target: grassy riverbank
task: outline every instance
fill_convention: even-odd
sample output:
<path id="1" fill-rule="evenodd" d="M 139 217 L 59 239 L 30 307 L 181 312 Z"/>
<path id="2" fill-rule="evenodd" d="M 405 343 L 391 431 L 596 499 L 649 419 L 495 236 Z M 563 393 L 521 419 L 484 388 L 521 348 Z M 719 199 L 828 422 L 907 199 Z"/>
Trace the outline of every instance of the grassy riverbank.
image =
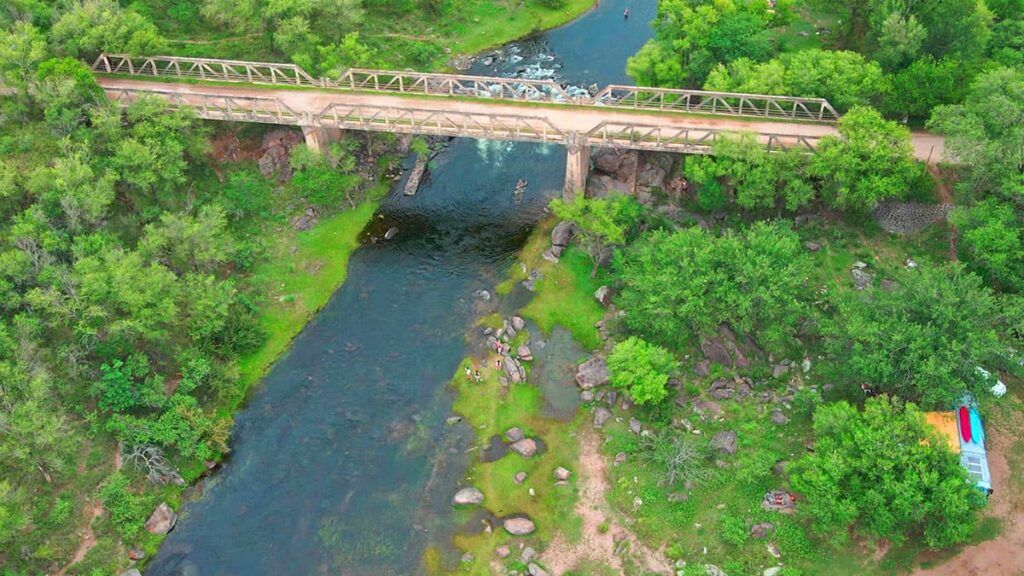
<path id="1" fill-rule="evenodd" d="M 466 358 L 451 381 L 458 395 L 452 410 L 465 418 L 476 433 L 475 454 L 480 455 L 493 436 L 503 436 L 508 428 L 519 427 L 527 437 L 539 439 L 545 448 L 529 459 L 511 451 L 494 462 L 483 462 L 478 455 L 466 474 L 464 484 L 478 487 L 485 495 L 484 507 L 499 518 L 520 513 L 528 515 L 536 524 L 538 530 L 526 538 L 510 536 L 497 522 L 490 530 L 455 535 L 454 544 L 473 558 L 462 566 L 462 573 L 484 576 L 491 574 L 496 548 L 507 544 L 512 552 L 502 563 L 510 569 L 526 570 L 521 554 L 521 544 L 542 551 L 557 534 L 571 542 L 579 540 L 581 520 L 573 511 L 579 491 L 578 434 L 586 418 L 583 412 L 566 421 L 544 416 L 545 398 L 541 389 L 531 378 L 532 362 L 524 363 L 528 371 L 526 383 L 501 385 L 498 371 L 493 368 L 497 356 L 492 353 L 485 358 Z M 571 249 L 559 263 L 550 263 L 540 255 L 548 247 L 553 218 L 537 225 L 521 252 L 518 263 L 510 267 L 508 278 L 497 287 L 498 295 L 506 295 L 527 276 L 522 267 L 539 270 L 542 276 L 529 303 L 519 312 L 537 323 L 546 336 L 557 325 L 569 330 L 581 346 L 592 349 L 600 341 L 594 322 L 600 318 L 600 307 L 594 302 L 588 266 L 580 266 L 578 261 L 583 255 Z M 518 344 L 538 341 L 538 337 L 522 330 L 510 343 L 515 348 Z M 554 470 L 563 466 L 572 472 L 568 483 L 556 484 Z M 429 551 L 425 558 L 426 568 L 432 573 L 445 573 Z M 483 382 L 476 382 L 465 376 L 465 366 L 481 370 Z M 501 319 L 493 315 L 481 319 L 481 326 L 500 327 Z M 459 510 L 456 516 L 463 523 L 471 518 L 473 510 Z M 583 312 L 578 318 L 566 313 L 553 314 L 555 310 Z M 518 472 L 527 474 L 523 483 L 514 481 Z"/>
<path id="2" fill-rule="evenodd" d="M 246 389 L 265 375 L 274 362 L 286 351 L 291 341 L 314 315 L 323 307 L 346 278 L 348 259 L 358 245 L 358 235 L 372 217 L 378 206 L 375 197 L 387 189 L 380 190 L 381 184 L 371 198 L 354 209 L 340 212 L 323 219 L 311 230 L 299 233 L 287 228 L 274 235 L 274 242 L 268 251 L 268 258 L 255 268 L 248 282 L 257 287 L 267 301 L 260 309 L 259 323 L 267 335 L 266 342 L 256 351 L 240 359 L 238 365 L 241 386 Z"/>

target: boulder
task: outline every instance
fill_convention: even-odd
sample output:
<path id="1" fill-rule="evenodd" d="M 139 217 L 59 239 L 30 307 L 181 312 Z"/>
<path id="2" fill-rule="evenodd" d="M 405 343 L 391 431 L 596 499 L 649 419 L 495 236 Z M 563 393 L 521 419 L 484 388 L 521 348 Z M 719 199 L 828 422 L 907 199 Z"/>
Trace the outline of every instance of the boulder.
<path id="1" fill-rule="evenodd" d="M 789 372 L 789 365 L 787 364 L 781 363 L 774 366 L 772 372 L 773 378 L 779 378 L 783 376 Z"/>
<path id="2" fill-rule="evenodd" d="M 291 222 L 292 228 L 297 231 L 306 231 L 311 229 L 318 223 L 319 213 L 315 208 L 309 207 L 300 215 L 295 217 Z"/>
<path id="3" fill-rule="evenodd" d="M 611 303 L 611 289 L 607 286 L 601 286 L 595 291 L 594 296 L 597 301 L 603 306 L 608 307 Z"/>
<path id="4" fill-rule="evenodd" d="M 518 536 L 528 535 L 535 531 L 536 528 L 534 522 L 527 517 L 513 517 L 511 518 L 506 518 L 503 522 L 504 529 L 510 534 Z"/>
<path id="5" fill-rule="evenodd" d="M 557 224 L 552 231 L 551 236 L 552 252 L 556 257 L 560 257 L 565 247 L 567 247 L 576 233 L 576 228 L 575 224 L 569 221 L 562 221 Z"/>
<path id="6" fill-rule="evenodd" d="M 611 195 L 616 194 L 627 195 L 630 191 L 627 183 L 608 175 L 600 174 L 596 174 L 588 179 L 586 193 L 587 198 L 605 198 Z"/>
<path id="7" fill-rule="evenodd" d="M 631 432 L 636 434 L 640 434 L 642 430 L 642 426 L 639 420 L 635 418 L 630 418 L 628 425 Z"/>
<path id="8" fill-rule="evenodd" d="M 575 376 L 575 380 L 581 389 L 588 390 L 603 385 L 608 381 L 609 375 L 606 364 L 605 359 L 598 356 L 594 356 L 578 366 Z"/>
<path id="9" fill-rule="evenodd" d="M 693 402 L 692 407 L 703 419 L 715 419 L 722 416 L 724 412 L 717 402 L 709 400 L 706 401 L 698 399 Z"/>
<path id="10" fill-rule="evenodd" d="M 713 363 L 721 365 L 725 367 L 731 367 L 733 363 L 732 359 L 729 355 L 728 351 L 722 341 L 716 338 L 701 342 L 700 348 L 706 359 Z"/>
<path id="11" fill-rule="evenodd" d="M 580 398 L 581 402 L 586 403 L 593 402 L 595 398 L 594 392 L 591 390 L 585 390 L 580 393 Z"/>
<path id="12" fill-rule="evenodd" d="M 537 444 L 535 440 L 531 438 L 524 438 L 511 444 L 510 449 L 515 452 L 525 457 L 531 457 L 537 452 Z"/>
<path id="13" fill-rule="evenodd" d="M 851 273 L 854 283 L 856 289 L 860 290 L 864 290 L 870 287 L 873 281 L 874 275 L 855 265 L 855 267 L 851 269 Z M 862 264 L 860 261 L 858 264 Z"/>
<path id="14" fill-rule="evenodd" d="M 519 360 L 528 362 L 533 361 L 532 351 L 526 344 L 522 344 L 517 347 L 517 351 L 516 353 Z"/>
<path id="15" fill-rule="evenodd" d="M 762 572 L 762 576 L 778 576 L 782 570 L 782 566 L 771 567 L 766 569 Z"/>
<path id="16" fill-rule="evenodd" d="M 707 377 L 710 373 L 710 366 L 711 362 L 706 359 L 698 362 L 694 365 L 694 371 L 698 376 L 703 377 Z"/>
<path id="17" fill-rule="evenodd" d="M 776 425 L 784 425 L 788 423 L 789 419 L 780 409 L 776 409 L 772 411 L 770 418 L 771 422 Z"/>
<path id="18" fill-rule="evenodd" d="M 484 500 L 484 495 L 480 490 L 474 487 L 464 487 L 457 491 L 452 500 L 453 505 L 480 505 Z"/>
<path id="19" fill-rule="evenodd" d="M 503 367 L 506 375 L 511 382 L 516 383 L 523 382 L 526 377 L 525 369 L 519 361 L 510 356 L 503 356 Z"/>
<path id="20" fill-rule="evenodd" d="M 127 551 L 127 555 L 130 560 L 135 561 L 140 561 L 146 557 L 146 553 L 144 549 L 140 546 L 131 546 Z"/>
<path id="21" fill-rule="evenodd" d="M 177 517 L 175 512 L 165 503 L 160 503 L 145 523 L 145 529 L 151 533 L 161 535 L 166 534 L 172 530 L 176 523 Z"/>
<path id="22" fill-rule="evenodd" d="M 624 452 L 620 452 L 615 455 L 613 461 L 613 465 L 617 467 L 626 462 L 627 460 L 627 454 Z"/>
<path id="23" fill-rule="evenodd" d="M 521 472 L 517 472 L 514 476 L 514 481 L 518 484 L 522 484 L 525 480 L 527 478 L 527 474 L 525 472 L 519 471 Z"/>
<path id="24" fill-rule="evenodd" d="M 706 576 L 729 576 L 726 572 L 720 568 L 714 565 L 710 564 L 705 564 L 704 567 Z"/>
<path id="25" fill-rule="evenodd" d="M 535 563 L 530 563 L 528 566 L 528 572 L 530 576 L 549 576 L 548 572 Z"/>
<path id="26" fill-rule="evenodd" d="M 612 413 L 606 408 L 600 405 L 595 411 L 594 416 L 594 425 L 596 428 L 600 428 L 612 417 Z"/>
<path id="27" fill-rule="evenodd" d="M 532 559 L 536 557 L 536 551 L 532 547 L 528 546 L 522 549 L 521 556 L 523 562 L 529 563 Z"/>
<path id="28" fill-rule="evenodd" d="M 758 539 L 764 539 L 774 532 L 775 528 L 774 524 L 767 522 L 762 522 L 753 525 L 750 530 L 751 537 Z"/>
<path id="29" fill-rule="evenodd" d="M 807 250 L 811 252 L 815 252 L 819 251 L 822 247 L 822 245 L 816 242 L 808 241 L 803 244 Z"/>
<path id="30" fill-rule="evenodd" d="M 510 319 L 510 323 L 513 328 L 517 331 L 522 331 L 526 326 L 525 320 L 519 316 L 512 316 Z"/>
<path id="31" fill-rule="evenodd" d="M 593 156 L 594 165 L 596 169 L 607 174 L 615 174 L 619 169 L 622 163 L 624 151 L 614 148 L 601 147 L 596 149 Z"/>
<path id="32" fill-rule="evenodd" d="M 384 237 L 385 240 L 390 240 L 394 238 L 398 234 L 399 230 L 397 227 L 392 226 L 385 232 Z"/>
<path id="33" fill-rule="evenodd" d="M 735 431 L 721 431 L 714 434 L 710 442 L 710 447 L 715 450 L 721 453 L 732 455 L 737 451 L 737 435 Z"/>
<path id="34" fill-rule="evenodd" d="M 643 154 L 642 166 L 637 174 L 636 182 L 638 186 L 650 188 L 664 188 L 666 178 L 672 166 L 673 160 L 671 155 L 667 154 Z"/>
<path id="35" fill-rule="evenodd" d="M 517 442 L 525 438 L 525 435 L 522 430 L 518 427 L 512 427 L 505 432 L 505 435 L 509 442 Z"/>
<path id="36" fill-rule="evenodd" d="M 507 558 L 510 554 L 510 548 L 506 543 L 495 548 L 495 553 L 499 558 L 503 559 Z"/>
<path id="37" fill-rule="evenodd" d="M 557 481 L 566 481 L 570 478 L 571 474 L 570 470 L 560 466 L 555 469 L 553 474 Z"/>

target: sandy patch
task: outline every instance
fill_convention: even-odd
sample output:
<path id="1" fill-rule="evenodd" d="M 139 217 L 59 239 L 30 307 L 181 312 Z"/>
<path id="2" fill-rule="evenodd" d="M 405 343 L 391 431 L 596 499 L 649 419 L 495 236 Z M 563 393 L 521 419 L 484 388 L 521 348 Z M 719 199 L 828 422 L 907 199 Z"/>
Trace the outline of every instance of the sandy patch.
<path id="1" fill-rule="evenodd" d="M 549 547 L 541 556 L 541 562 L 556 576 L 572 569 L 583 560 L 590 560 L 607 566 L 622 573 L 622 556 L 615 552 L 620 550 L 648 572 L 660 574 L 673 574 L 672 564 L 660 551 L 652 550 L 641 543 L 634 534 L 619 523 L 607 504 L 606 497 L 609 487 L 605 473 L 607 464 L 600 450 L 601 439 L 599 433 L 586 428 L 579 436 L 580 447 L 579 468 L 581 488 L 575 511 L 582 519 L 582 535 L 579 543 L 571 544 L 561 534 L 557 535 Z M 606 523 L 608 528 L 603 534 L 599 528 Z"/>

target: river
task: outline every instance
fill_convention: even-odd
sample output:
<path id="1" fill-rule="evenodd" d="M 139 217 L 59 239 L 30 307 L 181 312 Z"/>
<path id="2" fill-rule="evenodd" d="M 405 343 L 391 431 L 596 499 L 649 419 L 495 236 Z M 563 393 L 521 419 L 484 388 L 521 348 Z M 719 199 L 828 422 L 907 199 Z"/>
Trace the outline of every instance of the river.
<path id="1" fill-rule="evenodd" d="M 180 520 L 145 573 L 151 576 L 339 574 L 354 576 L 416 574 L 424 547 L 446 542 L 451 532 L 450 498 L 469 461 L 464 452 L 472 433 L 463 427 L 446 425 L 453 397 L 445 386 L 469 348 L 466 336 L 482 304 L 474 292 L 491 289 L 504 275 L 549 200 L 561 191 L 566 155 L 561 146 L 457 139 L 435 161 L 430 179 L 414 197 L 405 197 L 397 187 L 383 202 L 366 237 L 394 225 L 399 235 L 387 242 L 367 242 L 351 256 L 347 280 L 264 379 L 236 418 L 231 457 L 207 483 L 202 497 L 185 505 Z M 598 7 L 565 27 L 501 49 L 501 56 L 489 65 L 478 62 L 472 73 L 554 75 L 580 85 L 626 83 L 625 62 L 648 38 L 657 0 L 603 0 Z M 518 200 L 511 194 L 519 177 L 530 181 L 526 194 Z"/>

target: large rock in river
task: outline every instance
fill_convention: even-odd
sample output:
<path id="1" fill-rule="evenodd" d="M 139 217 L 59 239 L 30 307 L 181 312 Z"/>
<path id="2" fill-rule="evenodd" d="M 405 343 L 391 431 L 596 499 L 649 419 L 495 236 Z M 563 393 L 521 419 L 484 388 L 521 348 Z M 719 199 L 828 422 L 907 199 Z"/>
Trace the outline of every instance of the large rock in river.
<path id="1" fill-rule="evenodd" d="M 166 534 L 172 530 L 176 523 L 176 513 L 165 503 L 161 503 L 153 512 L 145 524 L 145 529 L 151 533 L 161 535 Z"/>
<path id="2" fill-rule="evenodd" d="M 515 517 L 513 518 L 508 518 L 503 521 L 503 526 L 506 531 L 513 535 L 521 536 L 524 535 L 528 535 L 535 531 L 535 523 L 527 517 Z"/>
<path id="3" fill-rule="evenodd" d="M 578 366 L 575 376 L 575 380 L 581 389 L 588 390 L 603 385 L 608 381 L 609 375 L 605 359 L 599 356 L 594 356 Z"/>
<path id="4" fill-rule="evenodd" d="M 453 496 L 453 504 L 458 505 L 478 505 L 482 503 L 484 499 L 484 495 L 479 489 L 470 486 L 461 489 Z"/>

